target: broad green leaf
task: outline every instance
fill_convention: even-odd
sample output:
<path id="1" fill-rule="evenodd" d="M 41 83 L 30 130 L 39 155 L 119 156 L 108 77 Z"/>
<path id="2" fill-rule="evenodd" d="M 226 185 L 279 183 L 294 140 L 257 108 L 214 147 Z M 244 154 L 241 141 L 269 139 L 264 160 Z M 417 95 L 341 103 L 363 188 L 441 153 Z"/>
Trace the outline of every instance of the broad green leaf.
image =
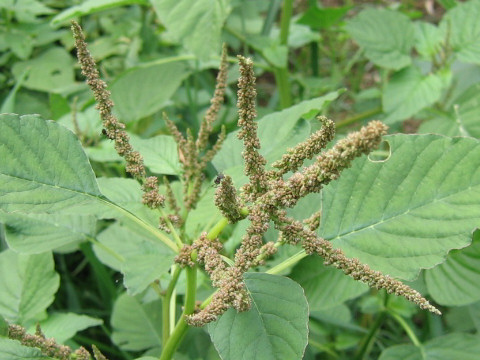
<path id="1" fill-rule="evenodd" d="M 150 0 L 159 18 L 168 30 L 168 34 L 174 42 L 181 42 L 185 48 L 201 59 L 205 60 L 212 56 L 219 56 L 221 45 L 221 32 L 223 25 L 231 10 L 230 0 L 185 0 L 181 1 L 173 0 Z"/>
<path id="2" fill-rule="evenodd" d="M 147 288 L 152 282 L 159 279 L 162 275 L 167 274 L 171 266 L 172 266 L 175 255 L 171 252 L 166 253 L 161 248 L 159 252 L 155 247 L 151 247 L 151 253 L 146 252 L 143 254 L 135 256 L 130 256 L 126 259 L 121 271 L 124 275 L 124 284 L 127 290 L 130 295 L 137 295 Z"/>
<path id="3" fill-rule="evenodd" d="M 314 7 L 310 7 L 297 21 L 297 23 L 307 25 L 313 28 L 318 30 L 325 29 L 329 28 L 338 23 L 343 17 L 351 8 L 351 6 L 343 6 L 334 8 L 328 7 L 322 8 Z"/>
<path id="4" fill-rule="evenodd" d="M 440 27 L 444 33 L 448 34 L 449 38 L 449 43 L 459 60 L 470 63 L 480 64 L 480 24 L 478 20 L 480 16 L 480 0 L 470 0 L 455 7 L 447 12 L 440 23 Z"/>
<path id="5" fill-rule="evenodd" d="M 112 98 L 115 104 L 114 108 L 120 119 L 125 122 L 130 122 L 135 121 L 153 114 L 163 108 L 167 102 L 180 85 L 183 80 L 188 74 L 185 64 L 177 59 L 163 59 L 162 60 L 132 68 L 119 75 L 110 87 Z"/>
<path id="6" fill-rule="evenodd" d="M 128 228 L 117 223 L 109 227 L 97 236 L 98 244 L 94 244 L 94 250 L 100 261 L 116 270 L 120 270 L 124 275 L 124 282 L 128 292 L 134 295 L 144 290 L 149 284 L 163 275 L 167 274 L 172 263 L 175 254 L 168 248 L 164 244 L 153 242 L 143 234 L 136 232 L 132 228 Z"/>
<path id="7" fill-rule="evenodd" d="M 314 99 L 304 101 L 298 104 L 284 110 L 266 115 L 258 121 L 258 136 L 261 140 L 261 146 L 260 153 L 267 158 L 267 164 L 279 159 L 284 154 L 287 149 L 307 139 L 310 133 L 310 127 L 307 122 L 303 120 L 298 120 L 303 116 L 313 116 L 322 109 L 325 105 L 334 100 L 338 97 L 341 91 L 336 91 Z M 243 149 L 243 142 L 237 138 L 238 130 L 229 134 L 222 147 L 213 160 L 213 164 L 218 171 L 225 172 L 232 176 L 232 174 L 237 174 L 241 176 L 234 177 L 236 187 L 242 185 L 241 180 L 243 172 L 243 159 L 241 154 Z M 246 181 L 245 176 L 242 181 Z"/>
<path id="8" fill-rule="evenodd" d="M 97 326 L 103 324 L 103 320 L 84 315 L 81 315 L 73 313 L 55 313 L 49 314 L 48 318 L 40 323 L 42 331 L 47 338 L 54 338 L 57 343 L 61 344 L 65 344 L 66 341 L 70 339 L 78 332 L 86 329 L 90 327 Z M 29 333 L 35 333 L 35 327 L 33 326 L 29 329 Z"/>
<path id="9" fill-rule="evenodd" d="M 25 346 L 21 345 L 19 341 L 0 337 L 0 358 L 3 360 L 54 360 L 56 359 L 43 355 L 39 349 Z"/>
<path id="10" fill-rule="evenodd" d="M 245 278 L 246 288 L 252 299 L 252 306 L 250 311 L 239 313 L 231 308 L 215 322 L 208 325 L 208 331 L 217 350 L 222 358 L 231 360 L 242 359 L 260 360 L 279 359 L 301 359 L 307 344 L 308 336 L 308 305 L 302 289 L 299 285 L 290 279 L 279 276 L 260 273 L 246 273 Z"/>
<path id="11" fill-rule="evenodd" d="M 89 215 L 76 215 L 56 213 L 52 214 L 16 213 L 7 213 L 0 210 L 0 220 L 6 224 L 6 239 L 10 248 L 18 252 L 31 254 L 44 252 L 67 246 L 71 247 L 85 240 L 89 237 L 94 237 L 96 232 L 96 220 L 95 216 Z"/>
<path id="12" fill-rule="evenodd" d="M 80 4 L 81 5 L 72 6 L 63 11 L 58 14 L 51 20 L 51 24 L 55 26 L 67 21 L 87 15 L 110 9 L 123 6 L 135 4 L 144 5 L 148 5 L 148 0 L 87 0 Z"/>
<path id="13" fill-rule="evenodd" d="M 0 314 L 6 318 L 9 322 L 20 324 L 25 324 L 35 318 L 38 314 L 42 312 L 53 302 L 55 294 L 59 286 L 59 275 L 55 272 L 53 258 L 50 252 L 34 255 L 28 255 L 18 254 L 10 250 L 5 250 L 0 255 L 0 273 L 9 275 L 0 277 L 0 288 L 3 289 L 0 293 Z"/>
<path id="14" fill-rule="evenodd" d="M 37 115 L 19 116 L 15 114 L 1 114 L 0 119 L 0 160 L 0 208 L 7 212 L 24 212 L 33 213 L 58 211 L 73 207 L 80 204 L 90 204 L 96 202 L 101 195 L 98 188 L 94 174 L 80 143 L 74 134 L 52 121 L 46 121 Z"/>
<path id="15" fill-rule="evenodd" d="M 354 18 L 347 22 L 346 29 L 350 35 L 365 51 L 366 57 L 376 64 L 385 68 L 397 70 L 409 65 L 411 62 L 410 52 L 414 42 L 414 26 L 407 16 L 395 11 L 380 9 L 368 9 L 361 12 Z"/>
<path id="16" fill-rule="evenodd" d="M 23 0 L 21 1 L 14 1 L 10 4 L 7 3 L 5 8 L 9 11 L 13 12 L 15 17 L 19 22 L 23 22 L 28 23 L 38 21 L 36 19 L 39 15 L 50 14 L 55 11 L 45 5 L 40 1 L 34 0 Z M 0 5 L 1 9 L 5 6 Z"/>
<path id="17" fill-rule="evenodd" d="M 464 333 L 454 333 L 445 336 L 437 337 L 429 341 L 422 345 L 417 347 L 413 345 L 396 345 L 384 350 L 378 360 L 396 360 L 400 359 L 411 360 L 450 360 L 454 359 L 471 360 L 477 360 L 480 349 L 480 343 L 478 340 L 478 336 Z"/>
<path id="18" fill-rule="evenodd" d="M 30 70 L 22 86 L 30 89 L 48 92 L 51 92 L 70 85 L 74 84 L 74 78 L 73 59 L 65 49 L 58 47 L 52 47 L 40 55 L 31 60 L 24 61 L 15 63 L 12 68 L 12 72 L 17 80 L 19 79 L 25 71 Z"/>
<path id="19" fill-rule="evenodd" d="M 415 23 L 415 48 L 420 55 L 429 60 L 431 60 L 440 50 L 442 46 L 442 42 L 444 41 L 444 34 L 442 34 L 439 28 L 432 24 L 421 21 Z"/>
<path id="20" fill-rule="evenodd" d="M 181 171 L 181 166 L 178 158 L 177 145 L 172 136 L 162 135 L 158 135 L 148 139 L 142 139 L 136 136 L 131 136 L 131 143 L 134 148 L 141 153 L 144 159 L 144 163 L 152 172 L 163 175 L 179 175 Z"/>
<path id="21" fill-rule="evenodd" d="M 311 310 L 316 311 L 332 307 L 359 296 L 368 291 L 368 286 L 355 280 L 347 276 L 341 271 L 332 267 L 323 265 L 323 260 L 317 256 L 311 256 L 304 259 L 294 267 L 289 277 L 301 285 L 304 290 Z"/>
<path id="22" fill-rule="evenodd" d="M 479 119 L 480 109 L 480 103 L 479 99 L 480 89 L 480 84 L 477 83 L 473 85 L 456 98 L 453 104 L 446 115 L 424 122 L 419 129 L 419 132 L 424 133 L 435 133 L 450 136 L 466 136 L 480 138 L 480 123 Z"/>
<path id="23" fill-rule="evenodd" d="M 385 87 L 382 96 L 383 111 L 388 114 L 384 121 L 388 124 L 396 121 L 403 120 L 415 115 L 417 112 L 439 100 L 444 87 L 448 83 L 448 79 L 443 79 L 439 74 L 432 74 L 424 75 L 415 67 L 409 67 L 394 74 Z"/>
<path id="24" fill-rule="evenodd" d="M 425 279 L 429 293 L 436 302 L 442 305 L 453 306 L 460 306 L 470 304 L 480 300 L 480 237 L 477 231 L 471 245 L 461 250 L 453 250 L 449 253 L 446 261 L 432 269 L 425 270 Z"/>
<path id="25" fill-rule="evenodd" d="M 343 249 L 348 257 L 354 257 L 378 270 L 406 280 L 415 278 L 421 268 L 430 268 L 444 261 L 446 255 L 450 250 L 466 247 L 471 242 L 471 233 L 478 225 L 480 217 L 479 199 L 480 174 L 477 170 L 480 164 L 480 145 L 477 140 L 469 138 L 451 138 L 435 135 L 394 135 L 384 137 L 391 147 L 391 157 L 385 162 L 371 162 L 366 156 L 356 159 L 351 168 L 343 171 L 339 179 L 324 188 L 322 206 L 323 211 L 319 235 L 334 242 L 335 246 Z"/>
<path id="26" fill-rule="evenodd" d="M 162 336 L 161 301 L 159 300 L 143 304 L 135 297 L 123 293 L 116 301 L 113 310 L 111 322 L 113 328 L 112 339 L 114 343 L 124 350 L 138 351 L 160 346 L 162 342 Z"/>
<path id="27" fill-rule="evenodd" d="M 0 337 L 7 337 L 8 335 L 9 330 L 9 326 L 8 322 L 4 319 L 4 317 L 0 315 Z"/>

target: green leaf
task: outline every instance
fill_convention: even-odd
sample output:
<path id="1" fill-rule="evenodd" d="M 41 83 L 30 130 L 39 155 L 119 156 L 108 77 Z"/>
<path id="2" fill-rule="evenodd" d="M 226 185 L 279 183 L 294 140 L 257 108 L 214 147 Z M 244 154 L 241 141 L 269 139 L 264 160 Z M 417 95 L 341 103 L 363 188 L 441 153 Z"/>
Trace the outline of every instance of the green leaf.
<path id="1" fill-rule="evenodd" d="M 212 56 L 219 56 L 221 45 L 221 32 L 223 25 L 231 10 L 230 0 L 185 0 L 181 1 L 173 0 L 150 0 L 158 17 L 168 30 L 168 34 L 174 42 L 181 42 L 185 48 L 201 59 L 205 60 Z"/>
<path id="2" fill-rule="evenodd" d="M 260 360 L 279 359 L 301 359 L 307 344 L 308 336 L 308 305 L 302 289 L 299 285 L 290 279 L 279 276 L 260 273 L 246 273 L 245 278 L 246 288 L 252 299 L 252 306 L 250 311 L 239 313 L 231 308 L 215 322 L 208 325 L 208 331 L 217 350 L 222 358 L 231 360 L 242 359 Z"/>
<path id="3" fill-rule="evenodd" d="M 394 74 L 385 87 L 382 96 L 383 111 L 388 114 L 384 121 L 388 124 L 411 117 L 424 108 L 431 105 L 439 100 L 443 89 L 448 81 L 443 80 L 440 75 L 434 74 L 423 75 L 417 67 L 409 67 Z"/>
<path id="4" fill-rule="evenodd" d="M 12 68 L 12 72 L 16 79 L 20 79 L 24 72 L 29 70 L 25 80 L 22 86 L 30 89 L 48 92 L 52 92 L 61 88 L 69 86 L 74 84 L 74 76 L 73 59 L 65 49 L 58 47 L 52 47 L 40 55 L 31 60 L 24 61 L 15 63 Z"/>
<path id="5" fill-rule="evenodd" d="M 478 265 L 480 262 L 480 234 L 476 232 L 471 245 L 461 250 L 452 250 L 449 254 L 446 261 L 432 269 L 425 270 L 425 280 L 429 293 L 436 302 L 442 305 L 453 306 L 460 306 L 470 304 L 480 300 L 480 269 Z"/>
<path id="6" fill-rule="evenodd" d="M 258 121 L 258 136 L 261 140 L 261 146 L 260 153 L 266 157 L 268 164 L 280 158 L 285 153 L 286 149 L 306 140 L 310 133 L 310 127 L 307 122 L 299 119 L 304 116 L 310 117 L 315 115 L 328 103 L 334 100 L 340 95 L 341 91 L 335 91 L 314 99 L 304 101 L 298 104 L 284 110 L 266 115 Z M 225 172 L 232 176 L 232 174 L 237 174 L 241 176 L 234 177 L 236 187 L 247 181 L 243 174 L 243 159 L 241 154 L 243 149 L 243 142 L 237 138 L 238 130 L 228 135 L 222 147 L 213 160 L 213 164 L 218 171 Z"/>
<path id="7" fill-rule="evenodd" d="M 152 282 L 160 278 L 160 275 L 167 274 L 174 260 L 175 254 L 171 253 L 165 253 L 162 248 L 160 251 L 153 246 L 151 252 L 135 256 L 129 256 L 126 260 L 122 268 L 122 272 L 124 275 L 124 283 L 128 293 L 131 295 L 137 295 L 147 288 Z"/>
<path id="8" fill-rule="evenodd" d="M 64 22 L 87 15 L 114 8 L 129 5 L 135 4 L 144 5 L 148 5 L 148 0 L 87 0 L 80 4 L 81 5 L 72 6 L 63 11 L 58 14 L 51 20 L 51 24 L 55 26 L 59 25 Z"/>
<path id="9" fill-rule="evenodd" d="M 80 204 L 90 204 L 97 201 L 101 195 L 98 188 L 94 174 L 80 143 L 74 134 L 52 121 L 46 121 L 37 115 L 19 116 L 15 114 L 1 114 L 0 119 L 0 159 L 0 209 L 9 212 L 25 212 L 32 213 L 49 212 L 68 209 Z"/>
<path id="10" fill-rule="evenodd" d="M 222 215 L 216 206 L 215 207 L 214 198 L 215 188 L 211 186 L 209 188 L 205 189 L 195 209 L 190 211 L 185 224 L 186 231 L 189 236 L 196 237 L 203 231 L 208 231 L 215 223 L 221 219 Z"/>
<path id="11" fill-rule="evenodd" d="M 396 360 L 400 359 L 417 360 L 450 360 L 454 359 L 471 360 L 477 360 L 480 349 L 480 343 L 477 336 L 464 333 L 456 333 L 443 336 L 437 337 L 420 346 L 408 345 L 399 345 L 393 346 L 384 350 L 378 360 Z"/>
<path id="12" fill-rule="evenodd" d="M 130 69 L 119 75 L 111 85 L 110 88 L 115 106 L 114 108 L 120 119 L 125 122 L 130 122 L 135 121 L 153 114 L 163 108 L 167 102 L 180 85 L 184 78 L 189 74 L 184 63 L 180 61 L 182 58 L 169 58 L 135 67 Z"/>
<path id="13" fill-rule="evenodd" d="M 65 344 L 65 342 L 73 337 L 78 332 L 94 326 L 103 325 L 103 320 L 89 316 L 72 313 L 55 313 L 49 314 L 48 318 L 40 323 L 42 331 L 47 338 L 54 338 L 58 344 Z M 36 328 L 32 327 L 28 332 L 34 332 Z"/>
<path id="14" fill-rule="evenodd" d="M 415 23 L 415 48 L 420 55 L 429 60 L 430 60 L 441 50 L 442 44 L 444 40 L 444 36 L 438 27 L 432 24 L 420 21 Z"/>
<path id="15" fill-rule="evenodd" d="M 364 284 L 354 280 L 350 277 L 345 275 L 342 271 L 332 267 L 324 266 L 321 258 L 317 256 L 311 256 L 304 259 L 294 267 L 289 277 L 301 285 L 305 292 L 309 305 L 311 311 L 317 311 L 332 307 L 359 296 L 368 290 L 368 286 Z"/>
<path id="16" fill-rule="evenodd" d="M 0 337 L 0 356 L 2 360 L 54 360 L 56 359 L 43 355 L 39 349 L 25 346 L 21 345 L 19 341 L 9 339 Z"/>
<path id="17" fill-rule="evenodd" d="M 338 180 L 324 188 L 322 206 L 323 211 L 319 235 L 334 242 L 335 246 L 343 249 L 348 257 L 354 257 L 378 270 L 407 280 L 415 278 L 420 268 L 430 268 L 444 261 L 448 251 L 465 247 L 470 243 L 472 230 L 477 227 L 480 218 L 479 197 L 480 174 L 477 170 L 480 164 L 480 145 L 477 140 L 469 138 L 450 138 L 434 135 L 396 135 L 384 137 L 390 146 L 392 154 L 386 162 L 372 162 L 366 157 L 356 159 L 351 168 L 344 171 Z"/>
<path id="18" fill-rule="evenodd" d="M 480 138 L 480 123 L 478 120 L 480 112 L 480 102 L 477 100 L 480 92 L 480 84 L 477 83 L 471 86 L 457 97 L 450 108 L 448 113 L 431 120 L 424 122 L 419 129 L 419 132 L 426 133 L 435 133 L 450 136 L 464 136 Z"/>
<path id="19" fill-rule="evenodd" d="M 480 0 L 472 0 L 464 3 L 460 3 L 455 7 L 447 12 L 440 24 L 440 29 L 449 36 L 449 43 L 459 60 L 470 63 L 480 64 L 480 23 L 477 21 L 480 16 Z"/>
<path id="20" fill-rule="evenodd" d="M 347 22 L 346 29 L 350 35 L 365 51 L 365 56 L 377 65 L 390 69 L 398 70 L 411 64 L 410 52 L 414 42 L 414 26 L 408 17 L 398 12 L 382 9 L 368 9 L 361 12 L 354 18 Z"/>
<path id="21" fill-rule="evenodd" d="M 85 240 L 89 237 L 94 237 L 96 232 L 96 216 L 88 215 L 54 214 L 41 214 L 7 213 L 0 210 L 0 220 L 6 224 L 6 239 L 10 248 L 18 252 L 31 254 L 44 252 L 67 246 L 71 247 Z"/>
<path id="22" fill-rule="evenodd" d="M 144 159 L 144 164 L 154 173 L 165 175 L 179 175 L 181 172 L 181 166 L 178 157 L 177 145 L 172 136 L 163 135 L 159 135 L 148 139 L 142 139 L 136 136 L 130 136 L 132 146 L 141 153 Z"/>
<path id="23" fill-rule="evenodd" d="M 24 324 L 33 319 L 40 313 L 44 311 L 53 302 L 55 294 L 59 286 L 59 275 L 55 272 L 53 258 L 51 252 L 34 255 L 26 255 L 18 254 L 9 249 L 0 253 L 0 273 L 9 275 L 0 277 L 0 288 L 4 290 L 0 292 L 0 315 L 6 318 L 10 322 L 20 324 Z"/>
<path id="24" fill-rule="evenodd" d="M 0 316 L 0 337 L 7 337 L 9 332 L 9 325 L 7 321 L 5 320 L 3 316 Z"/>
<path id="25" fill-rule="evenodd" d="M 315 6 L 309 8 L 297 21 L 297 23 L 307 25 L 314 29 L 320 30 L 323 29 L 327 29 L 338 23 L 343 17 L 353 6 L 347 6 L 332 8 L 331 7 L 321 8 Z"/>
<path id="26" fill-rule="evenodd" d="M 143 304 L 136 298 L 123 293 L 116 301 L 113 309 L 111 321 L 113 329 L 112 338 L 114 343 L 124 350 L 138 351 L 160 346 L 162 342 L 162 337 L 161 333 L 162 329 L 161 308 L 161 303 L 159 299 L 155 301 Z"/>

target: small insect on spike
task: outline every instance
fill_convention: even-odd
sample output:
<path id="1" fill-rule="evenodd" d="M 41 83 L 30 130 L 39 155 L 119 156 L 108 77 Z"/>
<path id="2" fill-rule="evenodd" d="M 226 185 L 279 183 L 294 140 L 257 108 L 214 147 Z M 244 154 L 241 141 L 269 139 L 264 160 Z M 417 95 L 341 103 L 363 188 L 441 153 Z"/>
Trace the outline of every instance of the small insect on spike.
<path id="1" fill-rule="evenodd" d="M 219 173 L 215 179 L 214 181 L 214 185 L 212 186 L 217 187 L 218 187 L 218 184 L 219 186 L 221 182 L 225 177 L 226 176 L 222 173 Z"/>
<path id="2" fill-rule="evenodd" d="M 107 132 L 106 129 L 103 128 L 101 132 L 101 133 L 103 136 L 107 136 Z"/>

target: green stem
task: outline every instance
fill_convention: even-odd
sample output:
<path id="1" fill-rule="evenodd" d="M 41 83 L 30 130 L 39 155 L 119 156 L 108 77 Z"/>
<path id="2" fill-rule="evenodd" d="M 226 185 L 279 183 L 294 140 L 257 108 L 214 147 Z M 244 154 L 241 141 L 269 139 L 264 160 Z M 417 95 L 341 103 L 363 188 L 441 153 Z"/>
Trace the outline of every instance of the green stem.
<path id="1" fill-rule="evenodd" d="M 361 360 L 367 358 L 367 356 L 375 338 L 386 316 L 386 312 L 382 311 L 377 317 L 373 325 L 369 329 L 369 331 L 365 338 L 362 341 L 361 346 L 356 355 L 354 360 Z"/>
<path id="2" fill-rule="evenodd" d="M 283 4 L 281 18 L 280 40 L 280 44 L 283 45 L 287 45 L 289 32 L 290 21 L 292 16 L 293 4 L 293 0 L 285 0 Z"/>
<path id="3" fill-rule="evenodd" d="M 279 90 L 280 100 L 280 105 L 282 109 L 287 108 L 292 104 L 288 73 L 288 60 L 286 65 L 285 63 L 285 68 L 275 68 L 275 74 L 276 82 Z M 288 39 L 290 23 L 292 15 L 293 5 L 293 0 L 285 0 L 283 4 L 281 18 L 280 40 L 280 44 L 288 48 Z"/>
<path id="4" fill-rule="evenodd" d="M 170 335 L 170 318 L 172 314 L 170 312 L 170 301 L 180 274 L 182 270 L 182 268 L 178 266 L 174 266 L 175 270 L 173 272 L 172 278 L 167 288 L 164 296 L 162 300 L 162 316 L 163 314 L 162 321 L 163 325 L 162 330 L 162 345 L 165 346 L 168 339 Z"/>
<path id="5" fill-rule="evenodd" d="M 389 310 L 388 312 L 390 316 L 392 316 L 402 327 L 412 342 L 416 347 L 420 347 L 421 345 L 420 341 L 419 341 L 411 327 L 410 327 L 402 317 L 393 311 Z"/>
<path id="6" fill-rule="evenodd" d="M 188 325 L 185 320 L 186 316 L 191 314 L 195 311 L 196 291 L 197 267 L 195 266 L 191 268 L 187 266 L 186 271 L 186 276 L 187 282 L 186 295 L 184 310 L 171 335 L 167 341 L 162 351 L 162 353 L 159 359 L 162 360 L 171 360 L 175 352 L 188 329 Z"/>
<path id="7" fill-rule="evenodd" d="M 375 115 L 382 113 L 382 107 L 378 107 L 373 109 L 348 118 L 336 123 L 336 128 L 338 129 L 346 126 L 360 121 Z"/>
<path id="8" fill-rule="evenodd" d="M 163 219 L 164 219 L 166 224 L 172 235 L 176 243 L 179 248 L 182 248 L 184 244 L 183 243 L 178 235 L 176 230 L 172 224 L 168 217 L 163 210 L 164 209 L 159 208 L 159 210 Z"/>
<path id="9" fill-rule="evenodd" d="M 271 274 L 276 274 L 280 273 L 284 270 L 295 264 L 301 260 L 302 259 L 308 256 L 308 254 L 306 254 L 305 250 L 302 249 L 302 250 L 288 258 L 283 261 L 270 269 L 266 271 L 266 273 Z"/>

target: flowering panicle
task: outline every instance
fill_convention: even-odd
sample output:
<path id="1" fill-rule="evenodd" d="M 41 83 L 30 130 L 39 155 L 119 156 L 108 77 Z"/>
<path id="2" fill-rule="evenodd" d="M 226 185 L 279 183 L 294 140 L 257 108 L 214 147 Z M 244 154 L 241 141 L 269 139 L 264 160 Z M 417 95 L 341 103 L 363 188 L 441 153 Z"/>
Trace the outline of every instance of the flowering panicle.
<path id="1" fill-rule="evenodd" d="M 145 175 L 145 169 L 141 155 L 133 149 L 129 142 L 129 137 L 125 131 L 125 125 L 117 120 L 117 118 L 113 115 L 112 110 L 114 104 L 110 97 L 110 93 L 107 89 L 106 83 L 101 79 L 94 60 L 89 51 L 80 25 L 76 22 L 72 20 L 72 31 L 74 35 L 75 43 L 77 50 L 77 56 L 82 69 L 82 73 L 87 79 L 87 83 L 93 92 L 97 102 L 96 106 L 100 113 L 101 118 L 108 137 L 115 142 L 115 149 L 120 156 L 124 157 L 127 163 L 126 170 L 136 178 L 143 178 Z"/>
<path id="2" fill-rule="evenodd" d="M 259 153 L 260 143 L 257 133 L 257 125 L 255 121 L 256 115 L 255 103 L 256 99 L 255 79 L 252 60 L 242 56 L 238 56 L 240 68 L 240 77 L 238 83 L 238 100 L 237 104 L 239 116 L 238 125 L 241 128 L 238 134 L 238 138 L 244 141 L 244 150 L 242 154 L 245 164 L 245 173 L 250 179 L 249 184 L 245 185 L 242 190 L 249 200 L 253 201 L 257 196 L 265 191 L 267 187 L 267 176 L 265 170 L 266 159 Z"/>
<path id="3" fill-rule="evenodd" d="M 215 204 L 224 216 L 228 219 L 230 223 L 235 223 L 245 217 L 241 212 L 242 207 L 240 203 L 236 193 L 236 189 L 233 184 L 231 177 L 227 175 L 225 175 L 215 193 Z"/>
<path id="4" fill-rule="evenodd" d="M 142 187 L 143 191 L 144 191 L 142 199 L 143 203 L 152 209 L 156 209 L 164 206 L 165 197 L 159 193 L 158 181 L 158 177 L 152 176 L 146 178 L 145 182 Z"/>
<path id="5" fill-rule="evenodd" d="M 37 325 L 35 335 L 28 334 L 24 328 L 18 325 L 9 325 L 8 332 L 8 336 L 10 339 L 17 340 L 23 345 L 29 347 L 37 348 L 45 355 L 51 358 L 62 360 L 70 360 L 72 355 L 79 360 L 90 360 L 91 358 L 89 352 L 82 347 L 73 352 L 71 348 L 67 346 L 57 344 L 53 338 L 47 339 L 41 330 L 39 325 Z M 97 360 L 108 360 L 104 357 L 104 358 L 96 357 Z"/>
<path id="6" fill-rule="evenodd" d="M 205 269 L 211 278 L 213 286 L 220 288 L 214 295 L 211 301 L 205 308 L 194 314 L 187 317 L 187 323 L 193 326 L 202 326 L 217 319 L 217 317 L 225 312 L 229 307 L 233 307 L 239 311 L 244 311 L 248 309 L 250 304 L 249 297 L 246 291 L 243 281 L 243 273 L 238 267 L 228 267 L 219 255 L 223 245 L 217 240 L 212 241 L 207 238 L 207 234 L 203 233 L 193 246 L 197 251 L 197 261 L 205 265 Z"/>
<path id="7" fill-rule="evenodd" d="M 226 44 L 223 44 L 219 72 L 216 79 L 216 85 L 213 98 L 211 100 L 211 105 L 208 109 L 200 127 L 198 137 L 196 143 L 196 147 L 199 152 L 205 149 L 208 142 L 208 137 L 212 131 L 212 123 L 216 120 L 222 104 L 224 100 L 225 92 L 227 84 L 227 72 L 228 68 L 227 63 L 227 48 Z"/>
<path id="8" fill-rule="evenodd" d="M 195 141 L 190 129 L 187 129 L 187 134 L 186 139 L 181 133 L 172 121 L 164 114 L 165 121 L 170 132 L 173 136 L 178 146 L 179 158 L 183 166 L 184 189 L 184 198 L 185 208 L 189 210 L 194 208 L 199 198 L 202 184 L 204 180 L 203 172 L 206 167 L 208 162 L 212 160 L 215 155 L 220 149 L 226 137 L 226 131 L 224 126 L 223 126 L 215 144 L 207 151 L 208 138 L 212 131 L 212 124 L 216 119 L 225 95 L 227 71 L 227 59 L 226 46 L 223 46 L 220 70 L 217 76 L 216 86 L 214 95 L 211 101 L 211 105 L 202 121 L 198 137 Z"/>
<path id="9" fill-rule="evenodd" d="M 327 144 L 335 137 L 335 129 L 334 122 L 324 116 L 319 116 L 318 118 L 323 124 L 322 128 L 310 136 L 306 141 L 299 144 L 294 147 L 287 150 L 287 153 L 282 156 L 282 159 L 277 161 L 272 164 L 272 167 L 279 169 L 278 170 L 275 175 L 280 176 L 290 171 L 293 172 L 300 168 L 306 159 L 311 159 L 323 149 L 327 146 Z"/>

